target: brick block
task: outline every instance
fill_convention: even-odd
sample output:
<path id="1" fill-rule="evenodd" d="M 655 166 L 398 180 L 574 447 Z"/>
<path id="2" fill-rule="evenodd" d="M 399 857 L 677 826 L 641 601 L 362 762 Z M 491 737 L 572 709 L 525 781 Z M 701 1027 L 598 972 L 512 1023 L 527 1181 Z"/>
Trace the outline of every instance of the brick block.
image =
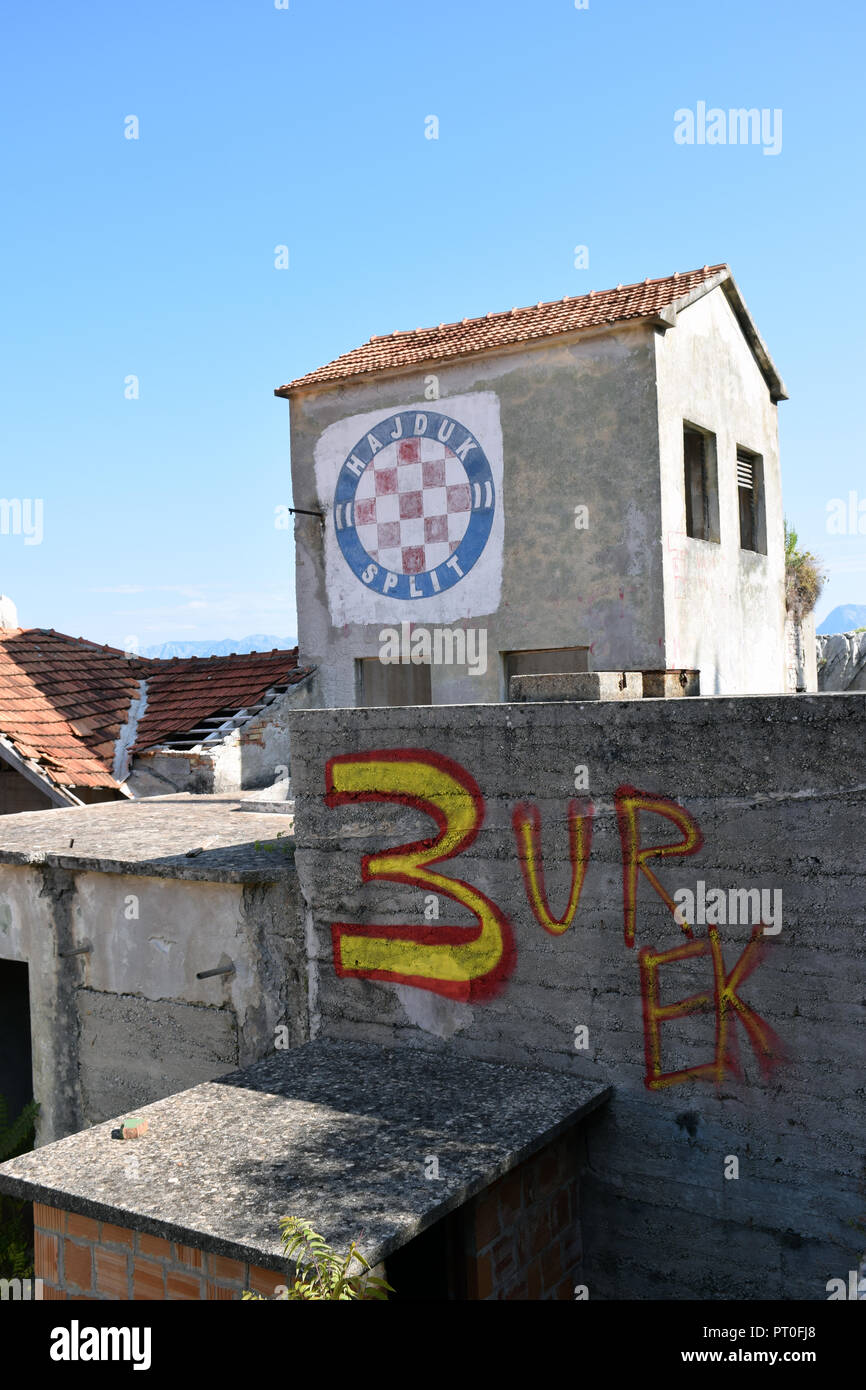
<path id="1" fill-rule="evenodd" d="M 522 1182 L 522 1165 L 501 1179 L 501 1185 L 497 1184 L 503 1224 L 507 1224 L 510 1218 L 514 1216 L 523 1207 Z"/>
<path id="2" fill-rule="evenodd" d="M 66 1214 L 64 1210 L 43 1204 L 34 1202 L 33 1211 L 34 1225 L 47 1231 L 58 1232 L 65 1232 Z"/>
<path id="3" fill-rule="evenodd" d="M 96 1289 L 110 1298 L 125 1300 L 129 1298 L 128 1269 L 128 1255 L 120 1251 L 114 1251 L 98 1247 L 95 1251 L 96 1277 Z"/>
<path id="4" fill-rule="evenodd" d="M 83 1292 L 88 1292 L 92 1290 L 92 1264 L 93 1248 L 88 1244 L 77 1244 L 67 1238 L 64 1243 L 63 1258 L 63 1280 L 66 1285 L 74 1285 Z"/>
<path id="5" fill-rule="evenodd" d="M 182 1300 L 201 1300 L 203 1295 L 202 1281 L 200 1277 L 194 1274 L 168 1269 L 166 1273 L 166 1298 L 173 1301 Z"/>
<path id="6" fill-rule="evenodd" d="M 476 1247 L 479 1251 L 485 1248 L 501 1234 L 501 1223 L 498 1202 L 490 1191 L 479 1198 L 476 1204 L 475 1215 L 475 1235 Z"/>
<path id="7" fill-rule="evenodd" d="M 204 1298 L 207 1300 L 238 1300 L 242 1297 L 240 1290 L 224 1285 L 218 1284 L 211 1280 L 206 1280 Z"/>
<path id="8" fill-rule="evenodd" d="M 563 1278 L 562 1258 L 558 1242 L 545 1250 L 541 1257 L 543 1289 L 547 1292 L 559 1285 Z"/>
<path id="9" fill-rule="evenodd" d="M 134 1233 L 127 1228 L 109 1223 L 102 1222 L 101 1244 L 110 1244 L 121 1245 L 131 1249 L 134 1243 Z"/>
<path id="10" fill-rule="evenodd" d="M 259 1293 L 272 1298 L 276 1287 L 287 1284 L 287 1278 L 286 1274 L 250 1265 L 245 1287 L 251 1291 Z"/>
<path id="11" fill-rule="evenodd" d="M 242 1262 L 215 1254 L 208 1254 L 206 1267 L 208 1273 L 211 1278 L 223 1281 L 236 1283 L 240 1285 L 245 1281 L 246 1267 Z"/>
<path id="12" fill-rule="evenodd" d="M 59 1241 L 60 1237 L 56 1234 L 50 1234 L 35 1228 L 34 1235 L 35 1267 L 35 1276 L 58 1285 Z"/>
<path id="13" fill-rule="evenodd" d="M 138 1252 L 151 1258 L 170 1259 L 172 1255 L 171 1242 L 162 1238 L 147 1234 L 138 1234 Z"/>
<path id="14" fill-rule="evenodd" d="M 542 1295 L 542 1280 L 541 1263 L 540 1258 L 535 1258 L 528 1266 L 526 1270 L 526 1283 L 529 1300 L 539 1300 Z"/>
<path id="15" fill-rule="evenodd" d="M 100 1238 L 99 1222 L 83 1215 L 68 1213 L 67 1220 L 67 1235 L 81 1239 L 96 1241 Z"/>
<path id="16" fill-rule="evenodd" d="M 67 1295 L 64 1290 L 46 1284 L 43 1288 L 43 1301 L 47 1300 L 50 1301 L 67 1300 Z"/>
<path id="17" fill-rule="evenodd" d="M 165 1275 L 163 1266 L 151 1260 L 137 1256 L 134 1261 L 133 1272 L 133 1300 L 165 1300 Z"/>
<path id="18" fill-rule="evenodd" d="M 180 1263 L 189 1268 L 202 1270 L 204 1266 L 204 1256 L 201 1250 L 192 1246 L 177 1243 L 174 1247 L 174 1258 Z"/>
<path id="19" fill-rule="evenodd" d="M 492 1263 L 490 1255 L 482 1255 L 474 1262 L 475 1286 L 475 1297 L 479 1300 L 486 1300 L 492 1298 L 494 1285 Z"/>

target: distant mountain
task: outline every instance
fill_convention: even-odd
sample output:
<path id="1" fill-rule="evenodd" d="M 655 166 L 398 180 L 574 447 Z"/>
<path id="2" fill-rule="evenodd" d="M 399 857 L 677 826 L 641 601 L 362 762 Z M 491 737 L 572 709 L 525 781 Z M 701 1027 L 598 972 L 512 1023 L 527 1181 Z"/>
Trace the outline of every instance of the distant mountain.
<path id="1" fill-rule="evenodd" d="M 267 634 L 253 634 L 239 639 L 230 638 L 217 641 L 185 641 L 169 642 L 145 648 L 141 652 L 142 656 L 162 659 L 219 656 L 233 654 L 246 654 L 252 652 L 269 652 L 274 649 L 284 650 L 294 647 L 297 643 L 297 637 L 278 637 Z"/>
<path id="2" fill-rule="evenodd" d="M 816 629 L 818 634 L 833 634 L 850 632 L 866 625 L 866 605 L 849 604 L 837 606 L 823 621 Z"/>

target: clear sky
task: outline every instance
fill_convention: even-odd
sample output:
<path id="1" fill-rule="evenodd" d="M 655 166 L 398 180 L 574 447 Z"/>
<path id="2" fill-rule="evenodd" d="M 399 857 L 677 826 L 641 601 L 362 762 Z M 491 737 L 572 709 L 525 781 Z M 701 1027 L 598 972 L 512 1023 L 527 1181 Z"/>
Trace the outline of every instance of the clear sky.
<path id="1" fill-rule="evenodd" d="M 274 526 L 275 508 L 289 501 L 288 407 L 273 388 L 373 335 L 464 317 L 727 260 L 792 395 L 779 407 L 786 512 L 803 540 L 833 567 L 819 621 L 838 602 L 866 603 L 866 535 L 831 536 L 826 530 L 827 504 L 854 491 L 863 502 L 863 8 L 851 0 L 115 0 L 8 2 L 0 30 L 2 347 L 0 347 L 0 496 L 42 502 L 41 542 L 30 544 L 24 534 L 0 534 L 0 588 L 17 602 L 22 625 L 53 627 L 117 646 L 295 631 L 292 533 Z M 782 110 L 782 150 L 674 142 L 674 111 L 706 105 Z M 590 248 L 588 269 L 575 269 L 575 245 Z M 275 268 L 275 247 L 289 247 L 289 269 Z M 439 118 L 439 139 L 425 139 L 425 118 Z M 137 116 L 139 139 L 125 139 L 126 117 Z M 125 399 L 127 378 L 138 377 L 139 399 Z M 39 537 L 38 507 L 30 511 L 30 541 Z"/>

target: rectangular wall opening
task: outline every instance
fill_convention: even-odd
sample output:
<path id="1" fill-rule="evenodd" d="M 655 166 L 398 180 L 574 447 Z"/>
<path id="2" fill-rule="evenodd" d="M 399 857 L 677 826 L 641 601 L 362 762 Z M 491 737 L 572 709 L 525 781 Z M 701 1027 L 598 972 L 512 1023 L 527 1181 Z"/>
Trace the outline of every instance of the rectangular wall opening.
<path id="1" fill-rule="evenodd" d="M 28 966 L 24 963 L 0 960 L 0 1095 L 4 1104 L 0 1108 L 0 1162 L 33 1148 L 33 1135 L 29 1126 L 15 1139 L 16 1121 L 33 1097 L 31 1034 Z M 0 1279 L 30 1278 L 33 1258 L 32 1203 L 0 1195 Z"/>
<path id="2" fill-rule="evenodd" d="M 684 422 L 683 438 L 684 458 L 684 480 L 687 536 L 719 544 L 720 537 L 716 437 L 710 432 Z"/>
<path id="3" fill-rule="evenodd" d="M 387 664 L 377 657 L 356 659 L 356 707 L 395 707 L 432 704 L 430 664 Z"/>
<path id="4" fill-rule="evenodd" d="M 510 678 L 515 675 L 539 675 L 582 672 L 589 672 L 590 647 L 586 646 L 549 649 L 528 649 L 503 652 L 506 692 L 510 687 Z"/>

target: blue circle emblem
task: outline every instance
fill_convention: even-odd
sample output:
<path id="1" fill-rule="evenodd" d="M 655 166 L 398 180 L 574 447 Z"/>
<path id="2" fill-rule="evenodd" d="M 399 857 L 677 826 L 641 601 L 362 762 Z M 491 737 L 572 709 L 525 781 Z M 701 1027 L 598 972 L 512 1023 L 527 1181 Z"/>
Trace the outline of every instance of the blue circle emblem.
<path id="1" fill-rule="evenodd" d="M 428 598 L 453 587 L 470 572 L 479 559 L 491 534 L 496 498 L 491 466 L 477 437 L 456 420 L 436 411 L 401 411 L 378 423 L 359 440 L 340 468 L 334 500 L 334 522 L 341 553 L 357 578 L 372 591 L 401 600 Z"/>

